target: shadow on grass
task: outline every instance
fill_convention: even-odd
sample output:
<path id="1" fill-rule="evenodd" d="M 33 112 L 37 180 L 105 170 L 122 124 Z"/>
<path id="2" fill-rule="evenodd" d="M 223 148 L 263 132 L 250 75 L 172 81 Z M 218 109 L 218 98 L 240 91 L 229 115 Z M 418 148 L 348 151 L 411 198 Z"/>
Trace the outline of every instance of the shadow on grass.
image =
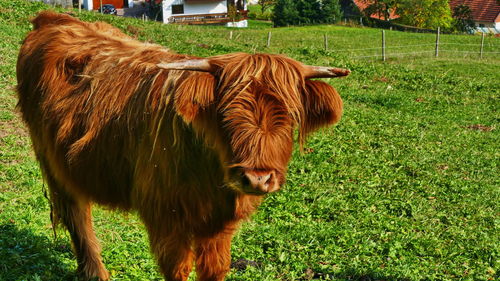
<path id="1" fill-rule="evenodd" d="M 410 279 L 398 277 L 390 276 L 386 276 L 380 273 L 376 272 L 368 272 L 360 273 L 353 269 L 348 269 L 343 272 L 334 273 L 326 272 L 315 272 L 313 269 L 309 268 L 304 272 L 304 276 L 297 281 L 336 280 L 342 280 L 365 281 L 409 281 Z M 238 271 L 242 271 L 246 270 L 249 266 L 257 268 L 261 268 L 263 263 L 248 260 L 244 259 L 239 259 L 231 263 L 231 268 L 235 269 Z"/>
<path id="2" fill-rule="evenodd" d="M 14 224 L 8 223 L 0 223 L 0 280 L 77 280 L 77 277 L 70 265 L 64 263 L 64 258 L 72 259 L 71 247 L 67 242 L 55 241 L 49 237 L 41 236 L 35 234 L 29 230 L 21 229 Z"/>
<path id="3" fill-rule="evenodd" d="M 309 272 L 309 275 L 306 271 L 306 278 L 301 279 L 303 280 L 343 280 L 364 281 L 409 281 L 409 279 L 398 277 L 390 276 L 386 276 L 380 273 L 374 272 L 367 272 L 361 273 L 354 270 L 347 269 L 346 271 L 338 273 L 329 273 Z"/>

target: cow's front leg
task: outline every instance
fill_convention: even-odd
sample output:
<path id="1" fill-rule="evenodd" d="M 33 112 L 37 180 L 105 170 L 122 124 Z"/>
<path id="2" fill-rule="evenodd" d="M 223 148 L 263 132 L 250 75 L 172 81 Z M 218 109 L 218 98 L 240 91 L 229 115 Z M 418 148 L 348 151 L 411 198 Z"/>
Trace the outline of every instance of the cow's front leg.
<path id="1" fill-rule="evenodd" d="M 191 248 L 192 244 L 189 234 L 182 232 L 170 232 L 163 228 L 158 228 L 159 223 L 151 225 L 146 222 L 146 225 L 148 229 L 151 249 L 156 258 L 162 274 L 163 274 L 166 281 L 183 281 L 187 280 L 192 269 L 194 255 Z"/>
<path id="2" fill-rule="evenodd" d="M 219 233 L 211 237 L 202 237 L 196 238 L 195 243 L 196 267 L 197 277 L 199 281 L 217 281 L 224 280 L 224 278 L 230 269 L 231 257 L 230 250 L 232 238 L 236 228 L 234 224 L 231 224 Z"/>

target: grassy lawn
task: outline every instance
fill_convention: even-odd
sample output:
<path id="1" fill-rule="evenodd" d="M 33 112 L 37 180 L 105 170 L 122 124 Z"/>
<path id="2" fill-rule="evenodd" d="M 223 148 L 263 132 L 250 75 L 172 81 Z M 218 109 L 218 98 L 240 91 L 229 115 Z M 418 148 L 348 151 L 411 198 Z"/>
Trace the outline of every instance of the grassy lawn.
<path id="1" fill-rule="evenodd" d="M 317 132 L 309 140 L 304 155 L 295 150 L 286 185 L 282 191 L 268 196 L 251 221 L 245 223 L 234 239 L 232 257 L 235 262 L 252 261 L 250 267 L 238 266 L 232 269 L 226 280 L 498 280 L 500 237 L 499 117 L 500 99 L 500 38 L 486 36 L 483 60 L 478 59 L 480 36 L 441 35 L 441 57 L 433 58 L 435 35 L 386 31 L 389 59 L 383 63 L 377 57 L 359 58 L 380 54 L 380 30 L 333 25 L 274 29 L 268 22 L 250 22 L 251 28 L 237 30 L 214 26 L 173 26 L 84 12 L 77 16 L 88 21 L 105 20 L 143 41 L 155 42 L 179 52 L 202 56 L 233 52 L 259 52 L 282 53 L 309 64 L 348 67 L 353 72 L 347 79 L 329 80 L 339 91 L 345 101 L 345 114 L 339 125 Z M 16 110 L 15 67 L 19 47 L 24 36 L 31 28 L 28 19 L 46 6 L 37 2 L 0 0 L 0 280 L 75 280 L 76 263 L 72 253 L 68 235 L 63 230 L 54 238 L 44 186 L 37 163 L 31 150 L 29 138 Z M 114 280 L 162 280 L 148 249 L 147 235 L 135 214 L 127 214 L 94 208 L 94 223 L 98 237 L 102 240 L 104 261 Z M 403 57 L 395 56 L 403 52 L 432 51 Z M 268 31 L 272 31 L 272 45 L 265 47 Z M 324 50 L 323 37 L 326 33 L 329 39 L 329 50 Z M 233 40 L 228 39 L 233 30 Z"/>

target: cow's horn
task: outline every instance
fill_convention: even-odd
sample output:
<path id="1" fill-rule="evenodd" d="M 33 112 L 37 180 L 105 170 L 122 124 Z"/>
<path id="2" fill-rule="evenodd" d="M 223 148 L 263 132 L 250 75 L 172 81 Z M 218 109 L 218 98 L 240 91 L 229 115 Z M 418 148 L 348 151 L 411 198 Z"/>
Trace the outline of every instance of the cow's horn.
<path id="1" fill-rule="evenodd" d="M 333 67 L 311 66 L 307 66 L 309 65 L 305 66 L 305 71 L 304 75 L 306 79 L 313 78 L 328 78 L 341 77 L 346 76 L 350 74 L 350 70 L 349 69 L 337 68 Z"/>
<path id="2" fill-rule="evenodd" d="M 207 59 L 194 59 L 190 60 L 180 61 L 175 62 L 165 63 L 161 63 L 157 64 L 158 67 L 163 69 L 172 70 L 189 70 L 193 71 L 212 72 L 214 71 L 214 67 L 211 65 Z"/>

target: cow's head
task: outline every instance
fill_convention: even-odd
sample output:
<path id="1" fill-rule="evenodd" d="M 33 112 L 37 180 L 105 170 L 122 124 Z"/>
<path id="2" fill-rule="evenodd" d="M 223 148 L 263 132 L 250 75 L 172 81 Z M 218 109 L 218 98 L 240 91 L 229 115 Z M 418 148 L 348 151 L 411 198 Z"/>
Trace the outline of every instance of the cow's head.
<path id="1" fill-rule="evenodd" d="M 158 64 L 160 68 L 197 71 L 182 82 L 176 91 L 175 104 L 178 114 L 182 116 L 186 123 L 191 123 L 195 129 L 203 135 L 209 145 L 215 147 L 225 168 L 225 180 L 227 185 L 241 192 L 252 194 L 261 194 L 277 191 L 284 182 L 287 166 L 292 154 L 294 127 L 299 126 L 299 141 L 301 145 L 309 133 L 321 127 L 338 122 L 342 113 L 342 101 L 335 89 L 325 82 L 308 79 L 347 76 L 350 70 L 336 68 L 308 66 L 284 56 L 263 54 L 230 54 L 208 58 Z"/>

